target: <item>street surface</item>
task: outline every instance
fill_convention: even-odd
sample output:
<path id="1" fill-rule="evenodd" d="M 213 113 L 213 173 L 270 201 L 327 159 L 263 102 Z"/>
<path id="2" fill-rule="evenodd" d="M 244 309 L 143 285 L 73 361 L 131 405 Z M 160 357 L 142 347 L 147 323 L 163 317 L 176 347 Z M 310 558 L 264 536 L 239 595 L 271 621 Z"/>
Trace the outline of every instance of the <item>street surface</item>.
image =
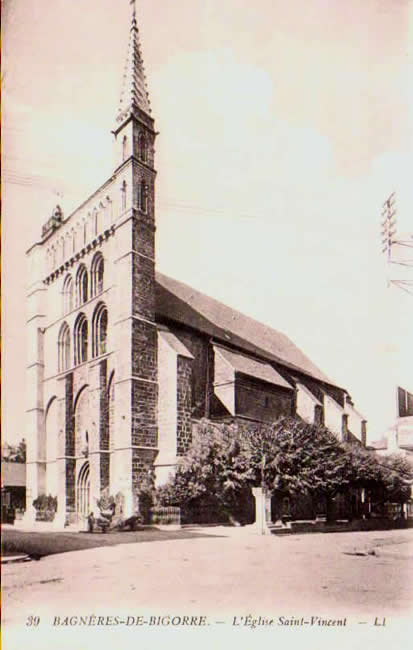
<path id="1" fill-rule="evenodd" d="M 41 648 L 50 633 L 60 649 L 69 636 L 85 639 L 87 635 L 101 633 L 89 619 L 88 627 L 77 627 L 77 618 L 69 622 L 69 617 L 107 616 L 129 617 L 127 630 L 139 634 L 140 617 L 197 617 L 193 626 L 204 625 L 201 617 L 206 617 L 207 625 L 219 625 L 229 633 L 230 629 L 245 625 L 245 616 L 300 621 L 302 617 L 318 617 L 322 620 L 346 620 L 344 626 L 361 631 L 363 626 L 378 630 L 384 618 L 386 630 L 398 620 L 411 621 L 413 612 L 413 530 L 298 535 L 282 537 L 253 535 L 250 528 L 220 528 L 203 529 L 209 537 L 108 546 L 50 556 L 37 562 L 3 565 L 3 618 L 6 634 L 6 650 L 14 650 L 27 642 L 33 648 Z M 112 619 L 103 619 L 107 636 L 113 633 Z M 30 616 L 40 618 L 40 624 L 27 624 Z M 148 630 L 142 627 L 141 641 L 147 638 Z M 167 618 L 159 625 L 168 627 Z M 179 631 L 169 627 L 171 634 Z"/>

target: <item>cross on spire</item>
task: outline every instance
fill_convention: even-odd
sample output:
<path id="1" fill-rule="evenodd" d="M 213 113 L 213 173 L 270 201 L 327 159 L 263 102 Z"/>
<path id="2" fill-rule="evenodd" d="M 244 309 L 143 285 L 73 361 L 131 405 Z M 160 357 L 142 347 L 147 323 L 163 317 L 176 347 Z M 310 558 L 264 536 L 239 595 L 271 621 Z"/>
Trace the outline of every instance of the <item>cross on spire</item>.
<path id="1" fill-rule="evenodd" d="M 136 19 L 136 0 L 130 0 L 131 14 L 131 23 L 127 57 L 123 76 L 121 93 L 118 114 L 116 120 L 119 123 L 123 122 L 135 108 L 139 108 L 149 115 L 151 112 L 150 103 L 147 88 L 139 37 L 139 32 Z"/>

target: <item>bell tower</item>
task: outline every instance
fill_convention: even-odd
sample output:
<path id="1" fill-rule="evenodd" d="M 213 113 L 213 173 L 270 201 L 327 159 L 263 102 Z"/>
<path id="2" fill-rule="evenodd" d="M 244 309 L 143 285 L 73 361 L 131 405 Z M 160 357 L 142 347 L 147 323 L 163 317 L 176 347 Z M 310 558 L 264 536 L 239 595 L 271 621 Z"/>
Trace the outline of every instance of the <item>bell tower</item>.
<path id="1" fill-rule="evenodd" d="M 157 329 L 155 323 L 155 231 L 154 192 L 156 172 L 154 168 L 154 145 L 156 134 L 150 106 L 140 46 L 135 0 L 131 0 L 130 34 L 119 107 L 113 132 L 115 143 L 115 165 L 114 176 L 119 194 L 120 213 L 116 225 L 116 257 L 114 265 L 117 297 L 114 324 L 117 345 L 115 387 L 115 420 L 111 476 L 111 494 L 121 492 L 125 497 L 125 508 L 127 512 L 135 508 L 140 484 L 148 478 L 158 451 L 157 406 L 158 397 L 157 342 Z"/>

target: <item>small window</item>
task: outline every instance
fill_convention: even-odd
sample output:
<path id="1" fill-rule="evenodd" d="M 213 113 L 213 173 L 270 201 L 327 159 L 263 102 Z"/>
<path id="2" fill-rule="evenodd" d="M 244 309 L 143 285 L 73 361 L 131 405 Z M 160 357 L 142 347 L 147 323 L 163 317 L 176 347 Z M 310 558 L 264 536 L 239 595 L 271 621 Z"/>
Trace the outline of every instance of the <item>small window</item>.
<path id="1" fill-rule="evenodd" d="M 147 213 L 148 209 L 148 189 L 147 185 L 143 179 L 140 183 L 139 188 L 139 202 L 140 208 L 143 213 Z"/>
<path id="2" fill-rule="evenodd" d="M 64 281 L 62 294 L 63 296 L 63 314 L 69 313 L 73 308 L 73 282 L 72 278 L 69 274 Z"/>
<path id="3" fill-rule="evenodd" d="M 63 323 L 60 330 L 58 340 L 58 371 L 61 372 L 67 370 L 70 366 L 70 332 L 69 327 L 67 323 Z"/>
<path id="4" fill-rule="evenodd" d="M 94 313 L 92 327 L 92 356 L 95 357 L 106 353 L 107 349 L 107 338 L 108 316 L 107 307 L 103 304 L 99 304 Z"/>
<path id="5" fill-rule="evenodd" d="M 74 362 L 76 366 L 88 360 L 88 323 L 86 318 L 84 314 L 80 314 L 75 324 L 74 331 Z"/>
<path id="6" fill-rule="evenodd" d="M 317 424 L 323 425 L 324 423 L 324 410 L 322 405 L 321 405 L 316 404 L 315 407 L 314 418 L 314 422 Z"/>
<path id="7" fill-rule="evenodd" d="M 139 135 L 138 142 L 138 156 L 141 161 L 146 162 L 147 162 L 147 147 L 146 138 L 144 133 L 140 133 Z"/>
<path id="8" fill-rule="evenodd" d="M 85 266 L 83 264 L 79 269 L 76 278 L 76 298 L 77 306 L 84 304 L 88 299 L 88 274 Z"/>
<path id="9" fill-rule="evenodd" d="M 98 252 L 93 259 L 91 267 L 91 295 L 93 296 L 97 295 L 103 291 L 104 267 L 104 261 L 103 256 Z"/>
<path id="10" fill-rule="evenodd" d="M 122 140 L 122 161 L 125 161 L 128 156 L 128 140 L 126 135 L 125 135 Z"/>
<path id="11" fill-rule="evenodd" d="M 122 211 L 125 211 L 126 210 L 127 200 L 127 186 L 126 181 L 123 181 L 121 189 L 121 207 Z"/>

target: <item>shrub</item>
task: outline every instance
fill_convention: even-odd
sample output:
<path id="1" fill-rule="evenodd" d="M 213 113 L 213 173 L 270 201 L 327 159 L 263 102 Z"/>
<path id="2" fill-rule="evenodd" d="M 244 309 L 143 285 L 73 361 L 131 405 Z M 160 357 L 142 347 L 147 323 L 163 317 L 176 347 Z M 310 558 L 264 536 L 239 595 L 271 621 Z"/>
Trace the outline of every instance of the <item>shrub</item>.
<path id="1" fill-rule="evenodd" d="M 36 521 L 44 521 L 49 522 L 54 520 L 55 515 L 57 508 L 57 497 L 52 497 L 54 496 L 50 495 L 41 494 L 33 501 L 33 505 L 36 510 Z"/>
<path id="2" fill-rule="evenodd" d="M 51 495 L 46 496 L 46 494 L 42 494 L 37 497 L 33 502 L 33 507 L 38 511 L 51 511 L 56 512 L 57 508 L 57 497 L 54 497 Z"/>

